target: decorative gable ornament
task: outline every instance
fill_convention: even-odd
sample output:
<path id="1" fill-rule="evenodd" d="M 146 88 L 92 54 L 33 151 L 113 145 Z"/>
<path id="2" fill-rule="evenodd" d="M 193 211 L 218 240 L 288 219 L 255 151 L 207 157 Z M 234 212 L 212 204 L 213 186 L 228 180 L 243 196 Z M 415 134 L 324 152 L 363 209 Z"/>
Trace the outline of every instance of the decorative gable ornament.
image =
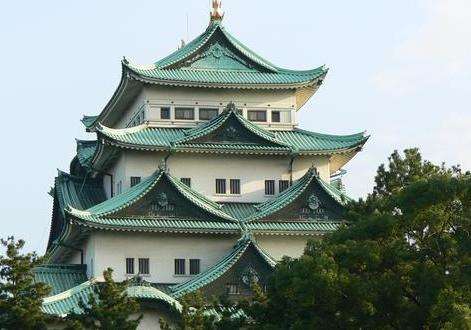
<path id="1" fill-rule="evenodd" d="M 308 199 L 308 205 L 309 209 L 313 211 L 317 211 L 320 209 L 321 205 L 319 198 L 315 195 L 313 194 L 311 194 Z"/>
<path id="2" fill-rule="evenodd" d="M 260 279 L 260 277 L 257 271 L 251 266 L 247 266 L 241 274 L 240 280 L 241 278 L 242 283 L 249 287 L 254 283 L 259 283 Z"/>
<path id="3" fill-rule="evenodd" d="M 162 208 L 165 208 L 168 204 L 168 200 L 167 195 L 163 192 L 159 194 L 158 193 L 156 200 L 157 204 Z"/>

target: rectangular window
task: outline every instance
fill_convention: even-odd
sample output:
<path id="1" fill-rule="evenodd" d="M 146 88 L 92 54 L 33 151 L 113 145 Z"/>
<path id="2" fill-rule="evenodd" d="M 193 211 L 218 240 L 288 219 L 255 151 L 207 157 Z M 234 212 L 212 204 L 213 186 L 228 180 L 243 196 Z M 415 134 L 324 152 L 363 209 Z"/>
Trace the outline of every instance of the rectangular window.
<path id="1" fill-rule="evenodd" d="M 216 194 L 226 194 L 226 179 L 216 179 Z"/>
<path id="2" fill-rule="evenodd" d="M 191 187 L 191 178 L 181 178 L 181 182 L 186 185 L 186 186 Z"/>
<path id="3" fill-rule="evenodd" d="M 134 258 L 126 258 L 126 274 L 134 274 Z"/>
<path id="4" fill-rule="evenodd" d="M 175 119 L 182 120 L 194 120 L 194 108 L 175 108 Z"/>
<path id="5" fill-rule="evenodd" d="M 289 180 L 279 180 L 279 191 L 280 193 L 284 191 L 289 188 Z"/>
<path id="6" fill-rule="evenodd" d="M 200 273 L 200 259 L 190 259 L 190 275 L 196 275 Z"/>
<path id="7" fill-rule="evenodd" d="M 240 186 L 240 179 L 231 179 L 230 182 L 230 194 L 240 195 L 241 191 Z"/>
<path id="8" fill-rule="evenodd" d="M 116 190 L 117 194 L 121 194 L 122 192 L 122 181 L 119 181 L 117 184 L 117 188 Z"/>
<path id="9" fill-rule="evenodd" d="M 145 275 L 149 275 L 150 274 L 149 263 L 149 259 L 147 258 L 140 258 L 138 259 L 139 267 L 139 274 Z"/>
<path id="10" fill-rule="evenodd" d="M 280 116 L 280 112 L 278 111 L 272 111 L 271 116 L 271 121 L 275 123 L 279 123 L 281 119 Z"/>
<path id="11" fill-rule="evenodd" d="M 275 195 L 275 180 L 265 180 L 265 195 Z"/>
<path id="12" fill-rule="evenodd" d="M 200 108 L 199 111 L 199 119 L 202 120 L 210 120 L 218 116 L 218 109 L 202 108 Z"/>
<path id="13" fill-rule="evenodd" d="M 227 284 L 226 286 L 227 294 L 231 295 L 235 295 L 240 294 L 239 290 L 239 286 L 236 284 Z"/>
<path id="14" fill-rule="evenodd" d="M 185 275 L 185 259 L 175 259 L 175 275 Z"/>
<path id="15" fill-rule="evenodd" d="M 248 118 L 250 121 L 259 122 L 266 122 L 266 111 L 248 111 Z"/>
<path id="16" fill-rule="evenodd" d="M 161 114 L 160 118 L 163 120 L 169 120 L 170 118 L 170 107 L 162 107 L 160 111 L 160 116 Z"/>
<path id="17" fill-rule="evenodd" d="M 131 177 L 130 184 L 131 187 L 133 187 L 140 183 L 141 181 L 141 177 Z"/>

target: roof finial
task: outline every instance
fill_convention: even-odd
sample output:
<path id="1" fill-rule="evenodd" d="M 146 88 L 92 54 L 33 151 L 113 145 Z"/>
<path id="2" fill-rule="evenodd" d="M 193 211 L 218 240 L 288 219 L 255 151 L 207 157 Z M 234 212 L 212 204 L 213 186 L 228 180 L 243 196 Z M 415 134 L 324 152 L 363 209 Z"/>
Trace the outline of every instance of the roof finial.
<path id="1" fill-rule="evenodd" d="M 224 16 L 224 12 L 222 11 L 222 7 L 221 0 L 212 0 L 212 10 L 210 14 L 211 21 L 220 21 L 222 20 Z"/>

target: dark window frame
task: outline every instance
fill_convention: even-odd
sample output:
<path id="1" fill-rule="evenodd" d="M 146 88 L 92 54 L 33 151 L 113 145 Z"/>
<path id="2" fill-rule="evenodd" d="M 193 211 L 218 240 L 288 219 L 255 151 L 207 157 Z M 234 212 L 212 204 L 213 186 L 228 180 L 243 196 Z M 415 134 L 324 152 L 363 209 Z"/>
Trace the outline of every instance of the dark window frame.
<path id="1" fill-rule="evenodd" d="M 279 111 L 272 111 L 271 114 L 271 121 L 274 123 L 280 123 L 281 121 L 281 112 Z"/>
<path id="2" fill-rule="evenodd" d="M 230 179 L 230 194 L 233 195 L 240 195 L 241 193 L 241 184 L 240 179 Z"/>
<path id="3" fill-rule="evenodd" d="M 199 108 L 199 120 L 203 120 L 208 121 L 218 116 L 219 114 L 219 109 L 217 108 Z M 213 112 L 213 115 L 206 116 L 202 116 L 202 112 L 203 114 L 204 112 L 209 113 L 209 112 Z"/>
<path id="4" fill-rule="evenodd" d="M 133 187 L 140 183 L 142 179 L 141 177 L 133 176 L 131 176 L 130 179 L 130 187 Z"/>
<path id="5" fill-rule="evenodd" d="M 175 107 L 175 119 L 178 120 L 194 120 L 195 118 L 195 108 L 187 107 Z M 186 111 L 191 111 L 192 116 L 187 117 L 185 114 Z M 180 111 L 183 111 L 184 116 L 180 116 Z"/>
<path id="6" fill-rule="evenodd" d="M 265 110 L 248 110 L 247 113 L 247 118 L 249 121 L 256 122 L 267 122 L 267 111 Z M 255 115 L 255 117 L 250 116 L 252 115 Z"/>
<path id="7" fill-rule="evenodd" d="M 265 180 L 265 195 L 267 196 L 271 196 L 275 195 L 275 180 Z"/>
<path id="8" fill-rule="evenodd" d="M 189 270 L 190 275 L 197 275 L 201 273 L 201 260 L 199 259 L 190 259 L 189 262 L 190 269 Z"/>
<path id="9" fill-rule="evenodd" d="M 278 185 L 279 193 L 280 193 L 286 190 L 290 187 L 290 183 L 289 180 L 279 180 Z"/>
<path id="10" fill-rule="evenodd" d="M 170 120 L 171 118 L 171 108 L 169 107 L 161 107 L 160 110 L 160 119 L 163 120 Z"/>
<path id="11" fill-rule="evenodd" d="M 135 273 L 135 258 L 126 258 L 126 274 L 129 275 L 134 275 Z"/>
<path id="12" fill-rule="evenodd" d="M 191 187 L 191 178 L 181 178 L 180 181 L 184 184 L 189 187 Z"/>
<path id="13" fill-rule="evenodd" d="M 139 274 L 142 275 L 150 275 L 150 259 L 148 258 L 139 258 L 138 260 Z"/>
<path id="14" fill-rule="evenodd" d="M 184 259 L 174 259 L 174 275 L 186 275 L 186 260 Z"/>
<path id="15" fill-rule="evenodd" d="M 227 188 L 226 179 L 223 179 L 219 178 L 215 180 L 216 195 L 217 194 L 222 195 L 226 195 L 227 193 Z"/>

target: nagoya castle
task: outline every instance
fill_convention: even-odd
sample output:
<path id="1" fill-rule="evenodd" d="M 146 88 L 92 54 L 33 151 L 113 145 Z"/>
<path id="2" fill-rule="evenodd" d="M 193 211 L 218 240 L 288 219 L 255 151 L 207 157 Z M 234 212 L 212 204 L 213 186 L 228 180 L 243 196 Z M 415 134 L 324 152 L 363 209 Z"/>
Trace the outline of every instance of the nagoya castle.
<path id="1" fill-rule="evenodd" d="M 321 86 L 328 72 L 324 66 L 302 71 L 281 68 L 261 57 L 228 32 L 224 24 L 220 1 L 214 0 L 209 25 L 203 33 L 171 54 L 149 65 L 139 65 L 123 59 L 121 82 L 100 114 L 83 117 L 82 122 L 91 140 L 77 140 L 76 153 L 68 171 L 59 171 L 51 191 L 53 203 L 51 224 L 45 265 L 35 270 L 36 279 L 47 283 L 54 289 L 44 301 L 43 310 L 49 314 L 65 316 L 72 310 L 80 311 L 78 303 L 98 287 L 105 269 L 111 266 L 116 281 L 132 279 L 127 293 L 140 301 L 144 317 L 140 328 L 159 328 L 159 316 L 171 317 L 171 306 L 181 307 L 179 301 L 184 295 L 199 290 L 208 298 L 225 294 L 234 300 L 250 296 L 252 281 L 264 288 L 277 262 L 284 256 L 300 257 L 308 240 L 336 230 L 343 222 L 344 206 L 347 199 L 341 181 L 342 168 L 361 150 L 368 138 L 364 133 L 341 136 L 305 131 L 297 120 L 298 113 Z"/>

